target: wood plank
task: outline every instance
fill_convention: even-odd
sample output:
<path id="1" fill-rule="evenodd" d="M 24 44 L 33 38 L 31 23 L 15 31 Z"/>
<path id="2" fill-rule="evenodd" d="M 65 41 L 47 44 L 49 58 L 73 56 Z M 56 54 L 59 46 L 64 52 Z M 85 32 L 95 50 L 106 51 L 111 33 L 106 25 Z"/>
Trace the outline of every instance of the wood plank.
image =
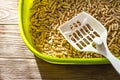
<path id="1" fill-rule="evenodd" d="M 42 60 L 37 58 L 35 59 L 14 59 L 0 58 L 0 80 L 120 80 L 120 76 L 117 73 L 113 68 L 111 65 L 99 65 L 87 66 L 73 65 L 75 66 L 69 65 L 57 65 L 48 63 Z"/>
<path id="2" fill-rule="evenodd" d="M 0 0 L 0 24 L 18 24 L 18 0 Z"/>
<path id="3" fill-rule="evenodd" d="M 117 73 L 111 65 L 62 65 L 50 64 L 46 62 L 41 60 L 41 59 L 36 58 L 36 61 L 41 75 L 42 79 L 59 80 L 120 80 L 120 75 L 117 74 Z"/>
<path id="4" fill-rule="evenodd" d="M 41 78 L 39 71 L 37 67 L 37 65 L 35 59 L 14 59 L 0 58 L 0 80 L 40 80 Z"/>
<path id="5" fill-rule="evenodd" d="M 18 25 L 0 25 L 0 57 L 15 57 L 30 58 L 34 58 L 33 53 L 26 47 L 21 38 L 19 30 Z"/>

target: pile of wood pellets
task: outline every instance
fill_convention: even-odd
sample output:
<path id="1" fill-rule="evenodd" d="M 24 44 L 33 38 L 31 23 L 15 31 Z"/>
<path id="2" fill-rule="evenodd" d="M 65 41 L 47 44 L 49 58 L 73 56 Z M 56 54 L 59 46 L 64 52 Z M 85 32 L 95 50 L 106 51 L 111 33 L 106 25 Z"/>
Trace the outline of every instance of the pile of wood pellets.
<path id="1" fill-rule="evenodd" d="M 120 0 L 34 0 L 33 3 L 33 4 L 30 10 L 30 22 L 29 26 L 30 28 L 30 32 L 33 44 L 36 49 L 41 53 L 51 57 L 64 58 L 96 58 L 103 57 L 102 55 L 91 52 L 85 52 L 79 51 L 72 47 L 65 39 L 61 34 L 58 29 L 58 27 L 75 16 L 79 13 L 83 11 L 84 11 L 92 15 L 93 16 L 104 25 L 108 32 L 107 43 L 110 50 L 116 57 L 119 57 L 120 55 Z"/>

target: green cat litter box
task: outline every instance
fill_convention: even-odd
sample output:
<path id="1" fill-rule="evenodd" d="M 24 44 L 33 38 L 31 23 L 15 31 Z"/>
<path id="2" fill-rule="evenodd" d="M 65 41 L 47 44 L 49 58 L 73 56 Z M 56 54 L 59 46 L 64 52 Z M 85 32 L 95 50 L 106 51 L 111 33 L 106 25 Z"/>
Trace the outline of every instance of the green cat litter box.
<path id="1" fill-rule="evenodd" d="M 97 19 L 105 26 L 108 31 L 108 45 L 111 47 L 109 47 L 112 53 L 115 53 L 115 56 L 119 57 L 120 55 L 120 41 L 118 37 L 120 37 L 120 31 L 116 32 L 115 31 L 120 29 L 117 29 L 120 24 L 119 19 L 113 17 L 115 16 L 119 16 L 119 12 L 117 13 L 118 8 L 117 7 L 117 0 L 111 3 L 112 2 L 106 1 L 106 2 L 101 0 L 101 2 L 97 2 L 93 0 L 89 0 L 92 2 L 87 2 L 87 0 L 63 0 L 65 1 L 59 0 L 19 0 L 19 26 L 21 35 L 23 40 L 26 45 L 33 53 L 33 54 L 42 59 L 48 62 L 56 64 L 67 64 L 82 65 L 86 65 L 103 64 L 108 64 L 109 62 L 106 58 L 102 57 L 73 57 L 75 58 L 70 57 L 64 58 L 66 57 L 52 57 L 45 54 L 37 49 L 34 44 L 30 31 L 30 27 L 31 9 L 32 9 L 33 12 L 35 8 L 35 10 L 38 9 L 37 11 L 36 12 L 38 11 L 38 15 L 48 15 L 52 16 L 48 18 L 44 17 L 45 18 L 42 22 L 41 19 L 43 18 L 39 17 L 38 23 L 41 23 L 39 24 L 45 23 L 50 25 L 53 23 L 58 24 L 58 26 L 62 24 L 61 23 L 63 23 L 76 15 L 76 14 L 82 12 L 80 11 L 85 11 L 89 13 Z M 106 16 L 109 12 L 109 15 L 114 14 L 114 12 L 108 11 L 112 8 L 108 5 L 114 6 L 116 13 L 115 11 L 115 15 L 112 17 Z M 39 2 L 39 4 L 33 5 L 34 2 Z M 41 41 L 43 40 L 39 40 L 38 44 L 40 42 L 45 44 L 45 43 Z M 44 7 L 40 9 L 35 7 L 42 7 L 43 5 Z M 51 18 L 48 22 L 46 21 L 50 18 Z M 61 22 L 58 20 L 56 19 L 61 19 Z M 50 32 L 51 29 L 50 28 L 48 32 Z M 106 20 L 110 22 L 105 22 Z M 49 5 L 47 6 L 49 7 L 45 7 L 45 6 Z M 113 21 L 110 19 L 114 19 Z M 40 25 L 38 24 L 38 28 Z M 115 38 L 113 41 L 113 37 Z M 114 5 L 115 3 L 116 7 Z M 35 6 L 34 7 L 33 9 L 32 7 Z M 67 47 L 67 46 L 68 45 L 64 46 Z M 56 47 L 55 47 L 56 49 L 58 48 Z M 98 5 L 101 4 L 100 6 Z M 51 42 L 50 40 L 49 43 Z M 63 42 L 58 42 L 61 43 Z M 48 47 L 50 46 L 49 44 Z M 111 33 L 112 31 L 112 35 Z M 117 47 L 116 45 L 117 43 Z M 49 49 L 48 51 L 50 51 Z M 74 52 L 73 54 L 75 54 Z M 105 5 L 107 6 L 104 6 Z M 98 9 L 100 10 L 97 10 Z M 115 26 L 117 27 L 114 27 Z M 111 42 L 112 41 L 114 42 Z"/>

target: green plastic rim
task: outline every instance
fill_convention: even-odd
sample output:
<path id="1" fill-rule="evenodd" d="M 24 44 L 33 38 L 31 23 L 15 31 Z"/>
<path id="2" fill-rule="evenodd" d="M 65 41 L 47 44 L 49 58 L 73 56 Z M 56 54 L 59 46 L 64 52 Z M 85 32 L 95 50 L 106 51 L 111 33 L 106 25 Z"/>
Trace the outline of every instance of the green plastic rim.
<path id="1" fill-rule="evenodd" d="M 32 39 L 30 39 L 29 28 L 29 15 L 30 7 L 32 6 L 33 0 L 19 0 L 19 25 L 21 36 L 23 40 L 26 45 L 33 53 L 33 54 L 42 59 L 48 62 L 56 64 L 67 64 L 82 65 L 88 65 L 103 64 L 109 64 L 109 61 L 107 59 L 103 58 L 53 58 L 43 54 L 37 51 L 33 46 L 30 40 Z"/>

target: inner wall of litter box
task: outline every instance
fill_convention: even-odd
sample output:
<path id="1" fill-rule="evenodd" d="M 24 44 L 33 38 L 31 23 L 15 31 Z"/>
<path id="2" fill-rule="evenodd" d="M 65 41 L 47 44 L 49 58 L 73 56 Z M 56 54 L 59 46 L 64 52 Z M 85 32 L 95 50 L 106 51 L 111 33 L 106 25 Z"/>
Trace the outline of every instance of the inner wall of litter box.
<path id="1" fill-rule="evenodd" d="M 34 0 L 23 0 L 22 5 L 23 9 L 22 7 L 23 11 L 22 9 L 22 16 L 23 20 L 22 18 L 23 22 L 22 21 L 23 25 L 23 28 L 25 36 L 30 44 L 33 46 L 32 40 L 30 34 L 29 30 L 30 32 L 29 28 L 30 30 L 29 25 L 30 20 L 29 22 L 30 18 L 29 20 L 30 16 L 29 18 L 30 14 L 30 9 L 32 6 L 32 4 Z"/>

